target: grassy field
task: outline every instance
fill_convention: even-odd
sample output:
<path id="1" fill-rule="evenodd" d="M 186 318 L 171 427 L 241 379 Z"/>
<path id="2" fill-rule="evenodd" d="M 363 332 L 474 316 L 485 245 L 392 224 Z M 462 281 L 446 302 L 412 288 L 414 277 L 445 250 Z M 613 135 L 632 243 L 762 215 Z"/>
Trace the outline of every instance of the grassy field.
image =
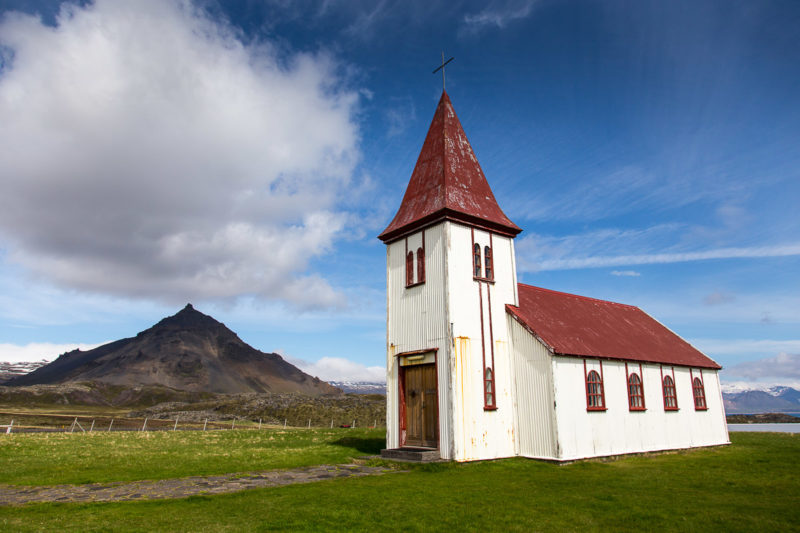
<path id="1" fill-rule="evenodd" d="M 196 497 L 180 500 L 103 504 L 40 504 L 17 508 L 0 508 L 0 525 L 4 530 L 27 531 L 116 531 L 139 530 L 200 531 L 259 531 L 281 529 L 371 531 L 379 530 L 450 531 L 504 530 L 525 531 L 607 530 L 744 531 L 797 531 L 800 527 L 800 438 L 790 434 L 732 433 L 732 446 L 645 457 L 631 457 L 609 462 L 582 462 L 563 466 L 521 459 L 462 464 L 421 465 L 405 473 L 256 490 L 230 495 Z M 274 464 L 305 461 L 311 464 L 329 447 L 341 447 L 341 453 L 365 453 L 376 445 L 377 432 L 337 430 L 330 432 L 290 432 L 283 448 L 300 457 L 278 459 Z M 247 456 L 270 463 L 273 459 L 257 457 L 274 453 L 255 432 L 241 431 L 237 439 L 222 446 L 240 458 L 226 464 L 247 466 L 243 469 L 265 468 L 248 462 Z M 190 463 L 188 446 L 203 457 L 211 449 L 187 441 L 173 452 Z M 111 460 L 108 476 L 119 478 L 131 474 L 129 469 Z M 15 447 L 0 458 L 3 468 L 23 453 Z M 171 455 L 165 455 L 152 470 L 170 471 Z M 213 454 L 195 465 L 230 461 L 222 454 Z M 39 450 L 58 454 L 59 445 L 41 443 Z M 45 482 L 47 475 L 30 473 L 31 482 Z M 72 444 L 61 440 L 61 447 L 68 449 Z M 150 452 L 141 450 L 133 453 L 145 456 Z M 346 438 L 347 445 L 335 444 Z"/>
<path id="2" fill-rule="evenodd" d="M 308 465 L 342 463 L 354 457 L 378 453 L 384 442 L 384 430 L 354 429 L 350 430 L 292 429 L 250 429 L 215 431 L 172 431 L 69 434 L 65 433 L 0 435 L 0 483 L 34 485 L 165 479 L 179 477 L 259 470 L 291 468 Z"/>

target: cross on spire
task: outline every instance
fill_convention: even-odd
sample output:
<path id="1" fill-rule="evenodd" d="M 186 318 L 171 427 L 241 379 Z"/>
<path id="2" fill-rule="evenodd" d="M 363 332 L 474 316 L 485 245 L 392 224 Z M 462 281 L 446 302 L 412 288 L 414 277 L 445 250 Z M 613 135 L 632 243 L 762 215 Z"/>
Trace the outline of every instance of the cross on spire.
<path id="1" fill-rule="evenodd" d="M 444 58 L 444 53 L 442 50 L 442 64 L 433 71 L 434 74 L 440 70 L 442 71 L 442 75 L 443 91 L 445 90 L 445 68 L 444 70 L 445 65 L 454 60 L 454 57 L 449 58 L 446 62 Z"/>

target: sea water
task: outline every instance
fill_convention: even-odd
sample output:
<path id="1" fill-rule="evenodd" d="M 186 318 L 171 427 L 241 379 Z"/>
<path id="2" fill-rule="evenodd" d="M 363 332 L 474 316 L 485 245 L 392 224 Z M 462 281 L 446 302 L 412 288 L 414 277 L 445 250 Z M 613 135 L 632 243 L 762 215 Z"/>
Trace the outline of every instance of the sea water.
<path id="1" fill-rule="evenodd" d="M 746 424 L 728 424 L 728 430 L 731 432 L 741 431 L 748 432 L 772 432 L 795 433 L 800 433 L 800 423 L 756 423 Z"/>

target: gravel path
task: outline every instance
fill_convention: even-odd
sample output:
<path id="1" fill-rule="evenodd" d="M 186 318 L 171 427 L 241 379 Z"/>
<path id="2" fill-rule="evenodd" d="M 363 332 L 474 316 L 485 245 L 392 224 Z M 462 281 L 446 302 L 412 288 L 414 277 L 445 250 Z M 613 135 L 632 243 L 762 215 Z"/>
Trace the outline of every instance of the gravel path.
<path id="1" fill-rule="evenodd" d="M 395 472 L 399 471 L 383 467 L 372 467 L 355 464 L 325 465 L 288 470 L 281 470 L 228 474 L 212 476 L 196 476 L 155 481 L 148 481 L 97 483 L 78 485 L 26 486 L 0 484 L 0 505 L 22 505 L 27 503 L 50 502 L 89 502 L 134 501 L 179 498 L 195 495 L 231 493 L 249 489 L 312 482 L 338 478 L 360 477 Z"/>

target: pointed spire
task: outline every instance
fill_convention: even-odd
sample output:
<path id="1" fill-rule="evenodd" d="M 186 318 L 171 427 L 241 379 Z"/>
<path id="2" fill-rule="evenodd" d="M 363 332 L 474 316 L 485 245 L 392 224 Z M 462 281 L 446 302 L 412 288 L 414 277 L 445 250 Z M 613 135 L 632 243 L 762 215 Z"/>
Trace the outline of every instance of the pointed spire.
<path id="1" fill-rule="evenodd" d="M 453 220 L 513 237 L 522 231 L 503 212 L 497 203 L 447 94 L 443 92 L 400 207 L 392 222 L 378 237 L 387 244 L 409 232 L 442 220 Z"/>

